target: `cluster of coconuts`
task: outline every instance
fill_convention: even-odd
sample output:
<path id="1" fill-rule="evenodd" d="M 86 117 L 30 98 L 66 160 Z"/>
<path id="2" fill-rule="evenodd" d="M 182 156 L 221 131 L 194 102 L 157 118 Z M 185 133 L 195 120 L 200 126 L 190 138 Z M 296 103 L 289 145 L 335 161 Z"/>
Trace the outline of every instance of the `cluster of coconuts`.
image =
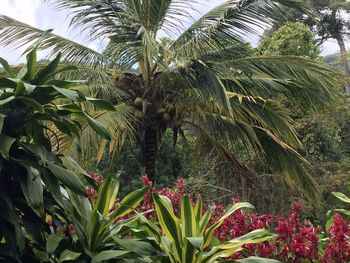
<path id="1" fill-rule="evenodd" d="M 170 122 L 173 121 L 175 128 L 179 128 L 181 125 L 181 121 L 177 120 L 176 115 L 176 107 L 171 103 L 167 103 L 165 107 L 162 107 L 157 110 L 157 118 L 159 118 L 159 120 L 162 120 L 163 124 L 166 125 Z M 136 97 L 134 101 L 134 106 L 141 108 L 143 103 L 143 99 L 140 97 Z"/>
<path id="2" fill-rule="evenodd" d="M 176 109 L 174 105 L 170 103 L 169 103 L 164 107 L 166 108 L 160 108 L 157 112 L 159 117 L 162 118 L 163 123 L 166 124 L 173 120 L 175 118 L 176 114 Z"/>

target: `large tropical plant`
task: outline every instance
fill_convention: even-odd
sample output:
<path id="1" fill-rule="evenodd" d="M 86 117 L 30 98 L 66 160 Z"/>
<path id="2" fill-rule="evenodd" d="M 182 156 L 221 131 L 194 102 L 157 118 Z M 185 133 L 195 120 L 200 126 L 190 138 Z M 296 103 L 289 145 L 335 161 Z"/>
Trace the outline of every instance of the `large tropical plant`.
<path id="1" fill-rule="evenodd" d="M 35 255 L 45 262 L 61 262 L 60 258 L 63 258 L 67 253 L 67 251 L 71 251 L 71 255 L 75 255 L 75 258 L 70 260 L 78 259 L 78 262 L 91 262 L 95 263 L 100 262 L 114 262 L 121 258 L 129 259 L 136 258 L 140 256 L 156 254 L 158 251 L 151 251 L 152 246 L 147 243 L 125 237 L 128 232 L 128 228 L 135 225 L 139 216 L 130 214 L 139 204 L 143 200 L 144 194 L 148 191 L 148 187 L 144 187 L 130 193 L 117 202 L 117 198 L 119 190 L 119 178 L 113 175 L 106 178 L 98 187 L 97 196 L 84 197 L 78 195 L 71 191 L 68 191 L 69 198 L 65 203 L 65 212 L 61 213 L 53 214 L 52 217 L 61 218 L 55 222 L 63 221 L 64 225 L 70 225 L 70 230 L 72 237 L 67 243 L 66 237 L 57 231 L 48 237 L 45 246 L 41 245 L 36 246 Z M 59 224 L 52 226 L 56 229 L 59 228 Z M 90 192 L 95 190 L 90 187 Z M 134 251 L 138 251 L 137 255 Z"/>
<path id="2" fill-rule="evenodd" d="M 54 135 L 51 128 L 55 127 L 68 136 L 80 136 L 78 121 L 90 125 L 102 136 L 108 139 L 109 135 L 107 130 L 89 115 L 81 106 L 87 103 L 91 103 L 110 110 L 115 109 L 109 102 L 87 97 L 74 89 L 82 82 L 64 80 L 55 78 L 59 72 L 76 69 L 71 66 L 59 68 L 60 54 L 45 67 L 38 69 L 36 53 L 35 47 L 27 56 L 27 62 L 19 72 L 15 73 L 5 59 L 0 58 L 4 72 L 0 78 L 0 224 L 0 261 L 9 262 L 17 262 L 21 260 L 22 255 L 26 255 L 25 259 L 29 262 L 35 262 L 30 248 L 32 243 L 45 241 L 45 234 L 50 233 L 46 220 L 46 215 L 56 209 L 63 209 L 65 198 L 61 191 L 74 191 L 77 195 L 86 196 L 85 190 L 84 177 L 67 169 L 63 164 L 63 159 L 52 147 L 50 139 Z"/>
<path id="3" fill-rule="evenodd" d="M 191 12 L 198 10 L 198 1 L 166 0 L 83 0 L 46 0 L 61 9 L 67 9 L 72 15 L 72 24 L 93 41 L 102 40 L 104 51 L 99 52 L 50 32 L 43 41 L 42 48 L 51 48 L 51 55 L 61 51 L 65 61 L 77 65 L 81 69 L 80 73 L 89 78 L 91 90 L 109 96 L 114 103 L 121 102 L 134 106 L 136 121 L 118 121 L 103 114 L 95 115 L 97 119 L 109 126 L 112 133 L 112 140 L 109 144 L 99 138 L 93 137 L 85 128 L 86 149 L 82 149 L 85 157 L 89 159 L 88 150 L 100 159 L 108 145 L 110 157 L 119 151 L 127 138 L 132 138 L 140 145 L 142 152 L 142 163 L 150 179 L 156 179 L 155 168 L 156 157 L 162 136 L 167 129 L 173 129 L 174 145 L 179 135 L 184 136 L 186 131 L 195 134 L 198 156 L 212 153 L 234 166 L 238 172 L 247 170 L 230 146 L 239 141 L 243 143 L 250 152 L 265 160 L 269 167 L 291 185 L 296 184 L 314 197 L 317 190 L 314 182 L 307 172 L 307 162 L 295 151 L 301 146 L 287 112 L 275 98 L 283 95 L 295 104 L 301 105 L 306 109 L 324 105 L 329 102 L 331 95 L 330 90 L 335 84 L 329 71 L 319 64 L 301 58 L 269 56 L 261 57 L 247 56 L 244 36 L 255 35 L 257 27 L 283 18 L 282 5 L 308 12 L 305 1 L 291 0 L 227 0 L 193 21 Z M 6 16 L 0 16 L 0 43 L 19 47 L 42 36 L 42 31 Z M 74 141 L 66 141 L 61 149 L 75 153 Z M 161 39 L 159 35 L 167 35 L 172 39 Z"/>

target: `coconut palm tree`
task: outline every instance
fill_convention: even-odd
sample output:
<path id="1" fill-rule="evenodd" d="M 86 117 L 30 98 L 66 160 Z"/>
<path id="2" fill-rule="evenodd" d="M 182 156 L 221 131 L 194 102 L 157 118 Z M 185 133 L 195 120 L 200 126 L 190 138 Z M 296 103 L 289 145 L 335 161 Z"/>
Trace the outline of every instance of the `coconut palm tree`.
<path id="1" fill-rule="evenodd" d="M 259 27 L 268 25 L 278 19 L 283 19 L 282 5 L 308 12 L 303 0 L 228 0 L 212 9 L 198 19 L 194 19 L 192 14 L 199 10 L 195 0 L 47 0 L 60 9 L 67 9 L 71 14 L 71 24 L 94 41 L 100 40 L 102 52 L 98 52 L 80 44 L 47 31 L 43 38 L 43 31 L 5 16 L 0 16 L 0 43 L 17 47 L 41 39 L 43 49 L 49 48 L 52 56 L 60 51 L 66 62 L 77 65 L 80 69 L 79 78 L 88 78 L 89 89 L 97 92 L 99 96 L 109 96 L 122 113 L 111 116 L 108 112 L 96 113 L 96 118 L 108 126 L 112 134 L 112 140 L 108 143 L 93 135 L 86 126 L 82 128 L 84 149 L 80 149 L 80 156 L 89 158 L 88 149 L 100 158 L 108 145 L 111 155 L 120 150 L 126 138 L 132 138 L 140 145 L 142 152 L 142 163 L 148 176 L 156 180 L 155 163 L 162 136 L 167 129 L 172 129 L 175 141 L 186 131 L 194 135 L 199 156 L 214 154 L 230 163 L 237 169 L 246 169 L 230 146 L 240 141 L 257 156 L 265 160 L 271 169 L 291 185 L 296 184 L 312 196 L 317 193 L 317 187 L 307 171 L 307 162 L 296 151 L 301 146 L 287 112 L 275 98 L 285 97 L 292 103 L 314 109 L 325 106 L 331 99 L 331 88 L 335 86 L 330 72 L 318 63 L 295 57 L 258 57 L 247 54 L 245 36 L 256 36 Z M 76 143 L 65 138 L 60 150 L 74 152 Z M 135 120 L 121 117 L 132 112 Z"/>

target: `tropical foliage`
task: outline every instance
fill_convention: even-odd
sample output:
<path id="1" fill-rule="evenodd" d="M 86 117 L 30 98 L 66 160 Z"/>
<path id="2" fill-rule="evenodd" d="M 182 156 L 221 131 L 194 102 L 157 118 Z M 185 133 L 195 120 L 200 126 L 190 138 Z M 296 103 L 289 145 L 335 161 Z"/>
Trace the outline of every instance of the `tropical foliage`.
<path id="1" fill-rule="evenodd" d="M 64 207 L 64 199 L 63 190 L 74 192 L 78 195 L 85 196 L 85 179 L 77 173 L 67 169 L 63 164 L 63 160 L 52 147 L 50 139 L 55 140 L 54 128 L 69 136 L 79 137 L 80 133 L 77 121 L 90 125 L 97 132 L 108 139 L 109 135 L 105 128 L 94 119 L 78 104 L 91 103 L 103 108 L 114 109 L 112 105 L 106 101 L 86 97 L 75 89 L 81 82 L 55 79 L 58 73 L 65 71 L 75 70 L 75 66 L 59 67 L 60 54 L 45 67 L 37 69 L 36 47 L 27 56 L 27 64 L 16 74 L 4 59 L 0 59 L 1 64 L 6 74 L 0 78 L 0 194 L 2 212 L 0 219 L 1 228 L 0 233 L 1 241 L 1 256 L 6 261 L 19 260 L 31 242 L 41 242 L 45 240 L 45 234 L 50 231 L 45 225 L 46 213 Z M 70 162 L 81 170 L 74 161 Z"/>
<path id="2" fill-rule="evenodd" d="M 173 145 L 186 129 L 195 136 L 198 156 L 202 156 L 206 153 L 212 153 L 234 166 L 237 171 L 247 170 L 229 146 L 239 141 L 259 158 L 264 159 L 270 170 L 278 174 L 290 185 L 298 185 L 312 197 L 317 196 L 317 187 L 307 171 L 308 164 L 297 152 L 300 144 L 287 113 L 276 99 L 271 99 L 276 92 L 296 104 L 302 104 L 306 108 L 316 108 L 329 102 L 332 88 L 335 84 L 329 71 L 320 64 L 299 58 L 245 56 L 246 45 L 242 35 L 253 35 L 257 24 L 269 24 L 283 18 L 281 5 L 307 12 L 307 5 L 300 1 L 227 1 L 211 10 L 185 29 L 179 30 L 182 21 L 191 17 L 190 12 L 195 1 L 152 1 L 84 1 L 58 0 L 52 2 L 62 9 L 66 9 L 72 13 L 72 24 L 88 34 L 91 40 L 106 41 L 105 49 L 100 53 L 49 32 L 43 40 L 42 48 L 51 48 L 52 54 L 61 51 L 65 61 L 80 67 L 82 75 L 90 80 L 90 88 L 102 95 L 102 90 L 113 102 L 133 105 L 136 121 L 130 118 L 126 120 L 102 114 L 95 116 L 112 132 L 112 141 L 108 143 L 95 137 L 84 129 L 89 138 L 81 153 L 89 160 L 93 155 L 99 159 L 107 150 L 113 161 L 127 138 L 133 139 L 140 146 L 142 163 L 149 178 L 156 179 L 155 162 L 162 137 L 167 129 L 173 130 Z M 41 37 L 42 31 L 2 15 L 0 21 L 1 35 L 0 40 L 4 45 L 20 46 Z M 78 153 L 73 141 L 66 138 L 60 144 L 69 145 L 66 149 L 60 147 L 63 153 Z M 161 39 L 157 36 L 163 33 L 174 36 L 172 40 Z"/>

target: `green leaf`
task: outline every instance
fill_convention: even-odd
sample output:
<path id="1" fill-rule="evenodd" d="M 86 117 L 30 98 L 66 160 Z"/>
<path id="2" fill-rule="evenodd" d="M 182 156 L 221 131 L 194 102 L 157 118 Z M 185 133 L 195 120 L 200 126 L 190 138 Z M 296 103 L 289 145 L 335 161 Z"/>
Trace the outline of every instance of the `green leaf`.
<path id="1" fill-rule="evenodd" d="M 15 99 L 15 96 L 10 96 L 4 99 L 0 99 L 0 106 L 2 106 Z"/>
<path id="2" fill-rule="evenodd" d="M 79 258 L 81 254 L 81 253 L 74 252 L 67 249 L 65 249 L 61 254 L 59 258 L 58 262 L 71 261 L 73 261 Z"/>
<path id="3" fill-rule="evenodd" d="M 44 110 L 41 104 L 36 100 L 29 97 L 19 96 L 15 98 L 15 100 L 20 101 L 30 106 L 36 110 L 40 112 L 44 112 Z"/>
<path id="4" fill-rule="evenodd" d="M 82 117 L 87 121 L 89 125 L 96 133 L 102 137 L 107 140 L 111 140 L 111 137 L 109 131 L 102 125 L 96 120 L 90 116 L 87 112 L 83 110 L 82 113 L 83 113 Z"/>
<path id="5" fill-rule="evenodd" d="M 122 256 L 128 253 L 129 253 L 129 251 L 119 250 L 108 250 L 101 252 L 97 254 L 97 255 L 92 258 L 92 263 L 98 263 L 112 259 L 121 257 Z"/>
<path id="6" fill-rule="evenodd" d="M 44 251 L 39 250 L 35 248 L 33 248 L 33 252 L 36 257 L 44 262 L 49 261 L 49 255 Z"/>
<path id="7" fill-rule="evenodd" d="M 64 207 L 63 196 L 61 192 L 61 187 L 57 178 L 56 177 L 51 175 L 47 169 L 48 168 L 43 168 L 42 171 L 41 176 L 42 174 L 42 179 L 44 183 L 53 197 L 56 201 L 61 207 Z"/>
<path id="8" fill-rule="evenodd" d="M 43 186 L 39 172 L 36 168 L 32 167 L 33 166 L 26 165 L 27 174 L 25 180 L 20 180 L 21 187 L 24 194 L 28 202 L 33 208 L 35 212 L 37 212 L 38 216 L 42 217 L 44 215 L 43 196 Z"/>
<path id="9" fill-rule="evenodd" d="M 115 211 L 113 214 L 114 217 L 121 217 L 125 215 L 130 212 L 138 206 L 144 198 L 144 196 L 149 189 L 149 188 L 150 187 L 146 186 L 142 188 L 134 191 L 125 196 L 120 202 L 119 206 Z"/>
<path id="10" fill-rule="evenodd" d="M 350 203 L 350 198 L 348 197 L 344 194 L 340 192 L 332 192 L 333 195 L 340 200 L 346 203 Z"/>
<path id="11" fill-rule="evenodd" d="M 12 79 L 8 78 L 0 78 L 0 88 L 10 88 L 14 89 L 15 88 L 17 84 Z"/>
<path id="12" fill-rule="evenodd" d="M 182 236 L 185 237 L 190 237 L 197 236 L 197 232 L 198 232 L 195 215 L 194 210 L 188 195 L 186 195 L 182 197 L 181 202 L 181 214 Z"/>
<path id="13" fill-rule="evenodd" d="M 47 163 L 47 167 L 63 184 L 74 192 L 81 195 L 86 195 L 85 188 L 84 184 L 76 174 L 62 167 L 50 162 Z"/>
<path id="14" fill-rule="evenodd" d="M 124 238 L 124 239 L 117 238 L 113 238 L 118 244 L 126 250 L 129 251 L 131 251 L 141 256 L 149 256 L 154 255 L 157 251 L 154 249 L 150 243 L 143 241 L 136 240 Z"/>
<path id="15" fill-rule="evenodd" d="M 9 151 L 12 145 L 16 140 L 17 139 L 8 136 L 2 133 L 0 135 L 0 154 L 4 159 L 8 159 L 9 157 Z"/>
<path id="16" fill-rule="evenodd" d="M 107 215 L 112 207 L 114 206 L 115 202 L 115 200 L 119 191 L 119 184 L 120 186 L 119 178 L 114 177 L 112 176 L 108 176 L 101 185 L 98 192 L 98 197 L 96 201 L 96 209 L 103 215 Z"/>
<path id="17" fill-rule="evenodd" d="M 224 220 L 236 211 L 243 208 L 247 208 L 251 209 L 255 208 L 250 204 L 245 202 L 241 202 L 233 205 L 217 222 L 209 227 L 205 232 L 204 238 L 204 242 L 202 248 L 205 248 L 211 244 L 209 243 L 211 243 L 214 231 L 219 227 L 220 227 Z"/>
<path id="18" fill-rule="evenodd" d="M 99 108 L 111 111 L 115 111 L 116 110 L 114 106 L 111 102 L 105 100 L 92 98 L 88 97 L 86 97 L 86 100 L 94 105 Z"/>
<path id="19" fill-rule="evenodd" d="M 152 195 L 154 202 L 158 220 L 162 230 L 164 234 L 169 240 L 175 244 L 175 249 L 178 255 L 182 255 L 182 251 L 180 243 L 182 239 L 181 236 L 181 232 L 180 221 L 175 215 L 171 208 L 163 199 L 161 199 L 159 195 L 153 193 Z"/>
<path id="20" fill-rule="evenodd" d="M 53 255 L 55 252 L 55 251 L 60 243 L 64 238 L 64 236 L 63 234 L 55 235 L 57 234 L 52 234 L 48 236 L 46 243 L 46 251 L 49 255 Z"/>
<path id="21" fill-rule="evenodd" d="M 10 77 L 14 77 L 15 76 L 12 70 L 12 69 L 6 60 L 0 57 L 0 63 L 5 71 Z"/>
<path id="22" fill-rule="evenodd" d="M 75 101 L 79 101 L 80 99 L 80 97 L 77 91 L 73 90 L 70 90 L 65 88 L 61 88 L 56 86 L 52 86 L 53 90 L 54 89 L 61 94 L 67 98 L 68 98 Z"/>
<path id="23" fill-rule="evenodd" d="M 259 257 L 255 257 L 253 256 L 251 257 L 247 257 L 249 258 L 235 260 L 236 262 L 245 263 L 280 263 L 280 261 L 272 259 L 263 258 Z"/>
<path id="24" fill-rule="evenodd" d="M 0 135 L 3 127 L 4 121 L 6 116 L 2 114 L 0 114 Z"/>
<path id="25" fill-rule="evenodd" d="M 25 240 L 19 221 L 15 211 L 15 209 L 10 198 L 6 193 L 2 192 L 0 192 L 0 208 L 1 210 L 0 217 L 11 224 L 12 224 L 15 230 L 15 235 L 16 243 L 20 251 L 24 250 L 25 244 Z M 13 232 L 10 233 L 13 235 Z"/>
<path id="26" fill-rule="evenodd" d="M 26 68 L 26 73 L 23 77 L 24 80 L 31 80 L 34 78 L 37 68 L 37 53 L 35 47 L 33 50 L 28 53 L 26 57 L 27 61 Z"/>
<path id="27" fill-rule="evenodd" d="M 61 55 L 61 53 L 59 53 L 54 60 L 53 60 L 45 67 L 38 72 L 35 77 L 33 81 L 33 83 L 37 84 L 38 85 L 45 83 L 45 81 L 49 79 L 55 71 L 60 61 Z"/>

